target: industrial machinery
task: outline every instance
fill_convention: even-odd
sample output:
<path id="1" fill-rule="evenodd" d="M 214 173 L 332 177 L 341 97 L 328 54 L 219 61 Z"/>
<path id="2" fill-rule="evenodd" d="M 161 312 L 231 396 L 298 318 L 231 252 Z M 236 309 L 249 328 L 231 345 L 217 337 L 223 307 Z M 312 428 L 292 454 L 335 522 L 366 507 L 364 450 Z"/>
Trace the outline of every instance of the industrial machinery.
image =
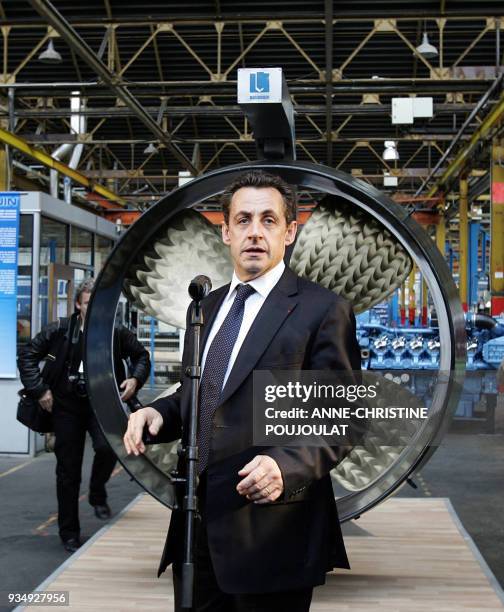
<path id="1" fill-rule="evenodd" d="M 411 369 L 436 370 L 441 366 L 439 361 L 441 344 L 439 327 L 435 320 L 430 327 L 406 327 L 385 326 L 377 317 L 373 317 L 371 312 L 366 312 L 364 318 L 359 321 L 357 334 L 361 350 L 363 368 L 375 370 L 384 369 Z M 504 358 L 504 317 L 496 318 L 481 314 L 469 313 L 466 318 L 467 344 L 466 342 L 467 356 L 466 369 L 472 371 L 495 370 Z"/>
<path id="2" fill-rule="evenodd" d="M 412 326 L 395 326 L 384 324 L 384 311 L 383 304 L 366 312 L 358 318 L 357 336 L 361 347 L 362 367 L 367 370 L 386 370 L 390 372 L 408 370 L 413 383 L 421 384 L 426 381 L 424 376 L 415 377 L 415 373 L 438 370 L 441 346 L 439 325 L 436 319 L 431 320 L 430 327 Z M 461 397 L 454 417 L 459 420 L 483 422 L 485 432 L 490 433 L 494 432 L 494 412 L 497 392 L 496 371 L 504 359 L 504 316 L 495 318 L 484 314 L 468 313 L 466 317 L 466 355 L 466 375 L 463 383 Z"/>
<path id="3" fill-rule="evenodd" d="M 424 339 L 431 359 L 436 355 L 436 367 L 428 372 L 428 417 L 406 438 L 379 422 L 332 472 L 341 521 L 356 517 L 389 496 L 431 457 L 456 408 L 464 370 L 466 341 L 464 316 L 448 266 L 430 237 L 412 218 L 411 212 L 362 181 L 327 167 L 295 160 L 293 113 L 285 81 L 278 69 L 264 69 L 276 99 L 254 101 L 251 89 L 239 100 L 254 129 L 259 161 L 224 168 L 193 179 L 150 208 L 122 237 L 100 274 L 89 310 L 86 334 L 87 374 L 91 401 L 107 437 L 124 466 L 141 485 L 163 503 L 173 508 L 176 502 L 170 471 L 176 460 L 176 445 L 157 445 L 140 457 L 126 457 L 121 438 L 126 426 L 127 410 L 121 403 L 111 369 L 114 310 L 122 292 L 139 309 L 171 325 L 184 326 L 187 286 L 194 273 L 210 275 L 214 288 L 229 280 L 230 261 L 221 244 L 218 231 L 193 208 L 213 199 L 245 170 L 260 169 L 277 174 L 309 196 L 315 205 L 290 256 L 290 267 L 299 274 L 349 299 L 356 312 L 365 312 L 387 299 L 416 266 L 428 287 L 437 321 L 437 332 L 423 338 L 420 334 L 389 334 L 387 329 L 360 328 L 364 357 L 368 364 L 394 362 L 395 355 L 410 355 L 402 369 L 426 359 Z M 396 396 L 408 402 L 412 391 L 399 383 Z M 245 90 L 252 70 L 245 70 L 238 82 Z"/>

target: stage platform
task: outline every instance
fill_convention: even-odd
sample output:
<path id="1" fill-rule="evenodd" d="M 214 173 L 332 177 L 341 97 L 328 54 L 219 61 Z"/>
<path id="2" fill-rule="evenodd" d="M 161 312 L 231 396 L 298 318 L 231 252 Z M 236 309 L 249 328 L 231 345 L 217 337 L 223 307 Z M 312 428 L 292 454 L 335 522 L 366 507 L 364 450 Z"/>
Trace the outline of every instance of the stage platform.
<path id="1" fill-rule="evenodd" d="M 349 611 L 356 612 L 401 612 L 433 610 L 437 612 L 484 611 L 500 611 L 504 609 L 504 593 L 469 536 L 462 526 L 449 500 L 444 498 L 391 498 L 344 529 L 352 571 L 338 570 L 329 575 L 326 585 L 315 589 L 311 612 Z M 70 591 L 70 610 L 155 611 L 171 612 L 173 601 L 170 570 L 157 580 L 156 572 L 169 520 L 170 511 L 146 494 L 141 494 L 113 521 L 101 530 L 40 585 L 37 590 Z M 53 611 L 54 607 L 37 606 L 38 612 Z"/>

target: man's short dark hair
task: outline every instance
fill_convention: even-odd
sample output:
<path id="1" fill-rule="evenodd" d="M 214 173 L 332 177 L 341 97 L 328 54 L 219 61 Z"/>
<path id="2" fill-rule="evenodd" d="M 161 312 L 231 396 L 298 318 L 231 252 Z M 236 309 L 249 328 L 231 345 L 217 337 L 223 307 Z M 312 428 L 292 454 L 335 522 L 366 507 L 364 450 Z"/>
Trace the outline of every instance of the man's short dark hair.
<path id="1" fill-rule="evenodd" d="M 79 283 L 75 292 L 75 302 L 81 304 L 81 298 L 83 293 L 92 293 L 94 286 L 94 278 L 88 277 Z"/>
<path id="2" fill-rule="evenodd" d="M 254 170 L 243 173 L 222 193 L 221 200 L 222 210 L 226 225 L 229 225 L 229 216 L 231 201 L 234 194 L 240 189 L 245 187 L 262 188 L 274 188 L 281 194 L 284 204 L 284 209 L 287 226 L 296 219 L 296 195 L 293 187 L 278 176 L 270 174 L 260 170 Z"/>

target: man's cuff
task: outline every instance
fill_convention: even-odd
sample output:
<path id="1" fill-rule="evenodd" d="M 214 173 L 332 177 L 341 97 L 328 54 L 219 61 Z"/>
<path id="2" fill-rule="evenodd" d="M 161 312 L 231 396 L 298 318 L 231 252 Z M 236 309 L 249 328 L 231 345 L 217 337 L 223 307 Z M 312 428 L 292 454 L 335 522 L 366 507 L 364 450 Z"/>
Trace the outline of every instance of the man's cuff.
<path id="1" fill-rule="evenodd" d="M 283 499 L 287 500 L 297 495 L 306 489 L 310 482 L 303 476 L 299 467 L 299 460 L 292 455 L 292 449 L 288 449 L 281 447 L 271 447 L 260 452 L 270 457 L 275 460 L 281 472 L 284 486 Z"/>

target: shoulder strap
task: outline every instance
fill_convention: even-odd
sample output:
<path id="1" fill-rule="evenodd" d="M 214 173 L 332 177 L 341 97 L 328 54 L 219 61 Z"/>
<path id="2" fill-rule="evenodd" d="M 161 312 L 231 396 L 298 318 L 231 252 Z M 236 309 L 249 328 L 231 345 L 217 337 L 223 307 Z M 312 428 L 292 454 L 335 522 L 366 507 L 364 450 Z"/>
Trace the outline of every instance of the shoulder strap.
<path id="1" fill-rule="evenodd" d="M 68 335 L 70 319 L 66 318 L 58 318 L 58 325 L 53 334 L 49 352 L 46 358 L 46 363 L 42 372 L 42 378 L 46 384 L 53 385 L 63 372 L 69 348 Z"/>

